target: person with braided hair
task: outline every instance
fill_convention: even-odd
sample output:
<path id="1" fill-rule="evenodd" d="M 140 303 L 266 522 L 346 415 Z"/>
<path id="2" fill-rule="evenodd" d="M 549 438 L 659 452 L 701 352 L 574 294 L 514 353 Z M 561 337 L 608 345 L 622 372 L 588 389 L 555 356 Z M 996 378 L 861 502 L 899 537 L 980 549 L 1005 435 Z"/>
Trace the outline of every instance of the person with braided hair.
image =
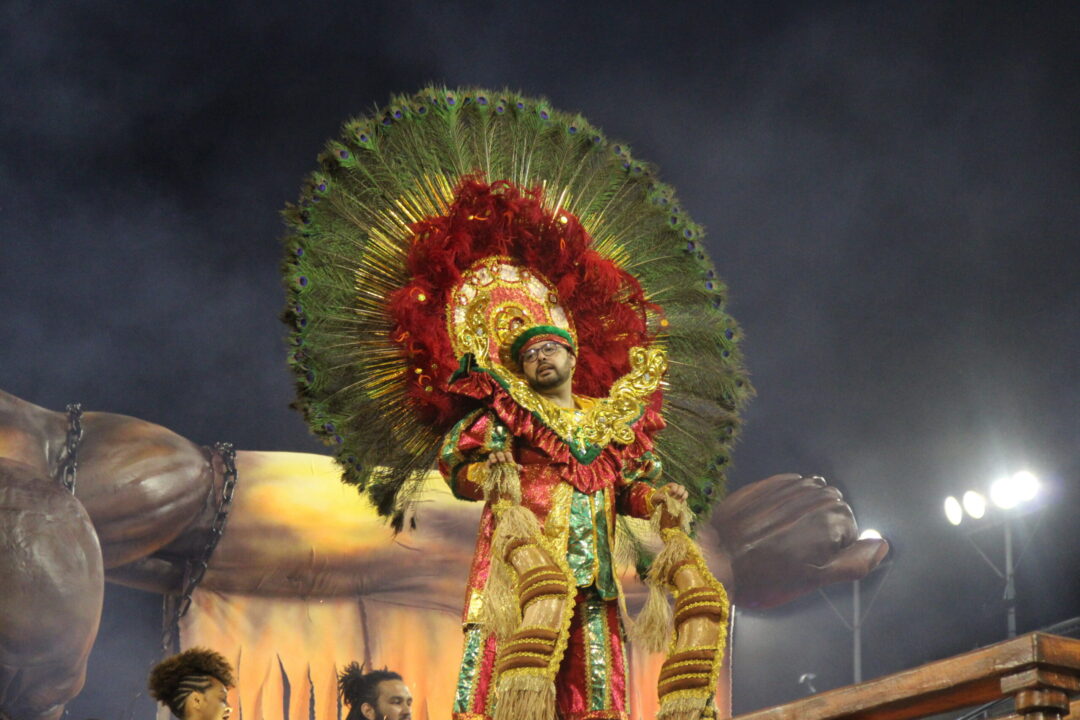
<path id="1" fill-rule="evenodd" d="M 228 720 L 232 711 L 227 699 L 227 690 L 234 685 L 233 668 L 221 654 L 207 648 L 195 647 L 166 659 L 152 668 L 148 683 L 151 696 L 170 710 L 173 715 L 181 720 Z"/>

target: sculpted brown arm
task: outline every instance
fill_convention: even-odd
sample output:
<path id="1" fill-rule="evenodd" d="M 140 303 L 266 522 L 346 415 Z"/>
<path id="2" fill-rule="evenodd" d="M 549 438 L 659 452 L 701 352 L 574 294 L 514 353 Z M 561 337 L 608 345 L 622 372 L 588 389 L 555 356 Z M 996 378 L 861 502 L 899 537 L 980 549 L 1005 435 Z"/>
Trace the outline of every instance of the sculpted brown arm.
<path id="1" fill-rule="evenodd" d="M 135 418 L 109 413 L 87 412 L 82 416 L 83 436 L 79 446 L 76 497 L 86 509 L 100 541 L 105 568 L 110 570 L 147 556 L 173 542 L 201 518 L 210 504 L 215 473 L 209 452 L 164 427 Z M 27 464 L 41 478 L 55 478 L 63 456 L 68 421 L 66 413 L 49 411 L 0 391 L 0 456 Z"/>
<path id="2" fill-rule="evenodd" d="M 736 604 L 752 607 L 770 607 L 782 604 L 829 583 L 854 580 L 865 576 L 880 563 L 888 552 L 888 544 L 883 540 L 860 540 L 852 511 L 836 488 L 827 485 L 822 478 L 783 473 L 742 488 L 730 495 L 716 507 L 710 524 L 717 535 L 723 562 L 730 566 L 729 593 Z"/>
<path id="3" fill-rule="evenodd" d="M 0 459 L 0 715 L 21 720 L 55 720 L 62 715 L 64 706 L 84 685 L 87 658 L 98 629 L 103 597 L 103 570 L 100 550 L 89 518 L 77 499 L 29 465 L 11 460 Z"/>

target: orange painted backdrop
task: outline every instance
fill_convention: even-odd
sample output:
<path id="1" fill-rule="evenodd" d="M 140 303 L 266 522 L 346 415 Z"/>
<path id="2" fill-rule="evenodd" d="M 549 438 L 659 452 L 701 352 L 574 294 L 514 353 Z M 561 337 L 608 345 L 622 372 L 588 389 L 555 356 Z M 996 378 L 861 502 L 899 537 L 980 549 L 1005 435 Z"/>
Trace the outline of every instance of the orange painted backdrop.
<path id="1" fill-rule="evenodd" d="M 349 662 L 356 661 L 400 671 L 415 696 L 414 717 L 420 720 L 449 720 L 462 643 L 460 611 L 480 507 L 453 499 L 437 476 L 430 479 L 415 515 L 416 526 L 395 537 L 356 491 L 341 484 L 331 459 L 307 454 L 245 452 L 238 455 L 240 481 L 229 524 L 201 588 L 194 594 L 191 610 L 181 623 L 181 646 L 207 645 L 225 654 L 238 670 L 238 684 L 230 698 L 244 720 L 306 720 L 312 703 L 316 720 L 337 720 L 336 674 Z M 650 720 L 656 715 L 656 679 L 662 657 L 631 649 L 632 718 Z M 642 587 L 631 579 L 627 586 L 628 603 L 633 610 L 644 598 Z M 724 716 L 730 706 L 726 672 L 717 698 Z"/>

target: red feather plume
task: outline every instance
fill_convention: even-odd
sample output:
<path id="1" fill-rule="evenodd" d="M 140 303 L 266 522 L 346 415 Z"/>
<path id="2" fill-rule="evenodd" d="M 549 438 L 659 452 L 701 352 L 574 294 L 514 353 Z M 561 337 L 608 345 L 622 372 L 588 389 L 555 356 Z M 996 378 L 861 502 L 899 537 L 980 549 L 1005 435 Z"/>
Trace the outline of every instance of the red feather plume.
<path id="1" fill-rule="evenodd" d="M 407 394 L 422 418 L 436 427 L 448 428 L 470 408 L 469 399 L 448 391 L 447 382 L 458 366 L 447 330 L 445 308 L 464 271 L 483 258 L 497 255 L 512 257 L 556 286 L 560 304 L 571 314 L 577 334 L 579 361 L 574 379 L 574 392 L 593 397 L 605 397 L 614 382 L 629 371 L 628 350 L 652 341 L 647 329 L 647 312 L 660 312 L 658 307 L 648 302 L 638 280 L 592 248 L 592 239 L 575 216 L 563 210 L 556 215 L 542 206 L 540 189 L 522 189 L 508 181 L 486 182 L 472 176 L 459 183 L 447 215 L 428 218 L 410 226 L 414 236 L 406 265 L 413 280 L 390 296 L 388 308 L 395 325 L 390 338 L 401 347 L 407 358 Z M 659 391 L 652 404 L 659 406 Z"/>

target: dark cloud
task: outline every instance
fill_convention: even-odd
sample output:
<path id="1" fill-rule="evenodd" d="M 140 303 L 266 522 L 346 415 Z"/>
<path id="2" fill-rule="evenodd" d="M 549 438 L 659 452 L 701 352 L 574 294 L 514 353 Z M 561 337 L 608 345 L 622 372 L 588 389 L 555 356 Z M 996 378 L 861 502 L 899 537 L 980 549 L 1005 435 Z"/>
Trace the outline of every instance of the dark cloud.
<path id="1" fill-rule="evenodd" d="M 206 444 L 224 438 L 250 448 L 307 450 L 316 447 L 287 406 L 291 392 L 282 357 L 277 261 L 278 213 L 343 119 L 432 80 L 519 88 L 584 114 L 659 166 L 689 212 L 709 228 L 709 246 L 728 283 L 759 393 L 737 458 L 734 486 L 780 471 L 823 472 L 844 489 L 860 516 L 896 538 L 897 562 L 866 629 L 867 675 L 892 671 L 1001 638 L 1000 586 L 961 535 L 943 524 L 939 499 L 1026 463 L 1043 473 L 1058 502 L 1034 539 L 1020 576 L 1021 630 L 1062 619 L 1080 607 L 1076 594 L 1052 601 L 1046 578 L 1076 564 L 1076 454 L 1080 397 L 1080 271 L 1076 6 L 1068 3 L 787 3 L 661 4 L 645 9 L 618 3 L 350 3 L 302 9 L 282 3 L 13 3 L 0 8 L 0 221 L 0 281 L 7 311 L 0 337 L 3 388 L 53 409 L 72 401 L 155 420 Z M 743 710 L 797 696 L 799 672 L 818 671 L 820 690 L 846 681 L 848 637 L 819 599 L 810 598 L 739 633 L 736 702 Z M 130 596 L 110 590 L 114 607 Z"/>

